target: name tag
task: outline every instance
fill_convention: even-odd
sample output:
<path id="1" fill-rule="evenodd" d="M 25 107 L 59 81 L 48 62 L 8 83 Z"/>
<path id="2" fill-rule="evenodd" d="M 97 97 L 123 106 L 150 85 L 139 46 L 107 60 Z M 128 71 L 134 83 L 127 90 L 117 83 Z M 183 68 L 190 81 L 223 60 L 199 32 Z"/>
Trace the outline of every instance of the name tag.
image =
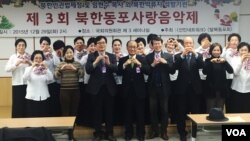
<path id="1" fill-rule="evenodd" d="M 140 67 L 136 67 L 136 73 L 140 73 L 141 71 L 140 72 Z"/>
<path id="2" fill-rule="evenodd" d="M 106 66 L 102 66 L 102 73 L 106 73 Z"/>

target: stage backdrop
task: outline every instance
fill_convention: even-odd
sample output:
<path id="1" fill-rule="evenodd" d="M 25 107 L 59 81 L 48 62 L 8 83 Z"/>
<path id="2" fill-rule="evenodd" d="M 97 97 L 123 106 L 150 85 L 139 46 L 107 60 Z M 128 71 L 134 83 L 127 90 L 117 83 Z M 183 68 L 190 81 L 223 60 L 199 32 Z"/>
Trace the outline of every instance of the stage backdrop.
<path id="1" fill-rule="evenodd" d="M 132 35 L 146 35 L 150 33 L 154 33 L 162 35 L 186 35 L 188 34 L 197 35 L 202 32 L 206 32 L 212 34 L 228 34 L 234 32 L 239 32 L 239 16 L 241 0 L 171 0 L 159 1 L 155 0 L 139 1 L 100 1 L 74 1 L 46 2 L 41 0 L 35 3 L 27 2 L 23 2 L 23 4 L 11 3 L 3 3 L 2 8 L 0 8 L 0 37 L 37 37 L 46 35 L 49 36 L 88 36 L 105 35 L 109 36 Z"/>

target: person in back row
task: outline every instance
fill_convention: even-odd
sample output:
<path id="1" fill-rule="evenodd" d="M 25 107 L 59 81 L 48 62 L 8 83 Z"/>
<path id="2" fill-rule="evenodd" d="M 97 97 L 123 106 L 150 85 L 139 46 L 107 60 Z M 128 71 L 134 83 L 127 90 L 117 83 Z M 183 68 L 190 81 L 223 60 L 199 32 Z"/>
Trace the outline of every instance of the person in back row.
<path id="1" fill-rule="evenodd" d="M 83 78 L 84 72 L 82 67 L 80 63 L 74 60 L 74 49 L 72 46 L 68 45 L 64 47 L 63 51 L 64 61 L 59 64 L 56 68 L 54 73 L 56 78 L 60 80 L 61 81 L 60 90 L 60 101 L 62 113 L 62 116 L 76 116 L 77 114 L 80 98 L 80 91 L 79 78 Z M 69 138 L 74 140 L 73 134 L 73 130 L 70 129 L 70 133 Z"/>
<path id="2" fill-rule="evenodd" d="M 249 43 L 243 42 L 241 42 L 237 47 L 238 53 L 239 51 L 239 56 L 235 57 L 232 61 L 232 66 L 234 70 L 234 77 L 232 81 L 231 90 L 232 88 L 231 99 L 231 113 L 249 113 L 250 111 L 249 100 L 250 102 L 250 47 Z"/>
<path id="3" fill-rule="evenodd" d="M 31 65 L 30 54 L 29 54 L 25 51 L 27 46 L 27 44 L 25 40 L 23 39 L 17 39 L 15 42 L 15 47 L 16 53 L 15 53 L 12 55 L 10 57 L 5 67 L 5 71 L 7 72 L 11 72 L 12 74 L 12 108 L 11 117 L 14 118 L 25 117 L 26 115 L 26 102 L 25 97 L 26 93 L 27 81 L 24 81 L 23 77 L 22 77 L 26 67 L 28 67 Z"/>

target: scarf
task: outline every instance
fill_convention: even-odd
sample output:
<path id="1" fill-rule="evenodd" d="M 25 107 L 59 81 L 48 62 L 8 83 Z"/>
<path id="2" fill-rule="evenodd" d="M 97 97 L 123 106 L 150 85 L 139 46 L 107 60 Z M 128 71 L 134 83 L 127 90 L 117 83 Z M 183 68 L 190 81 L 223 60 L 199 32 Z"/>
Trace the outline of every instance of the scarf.
<path id="1" fill-rule="evenodd" d="M 48 60 L 52 59 L 53 57 L 52 53 L 50 52 L 44 52 L 45 59 Z"/>
<path id="2" fill-rule="evenodd" d="M 202 55 L 204 60 L 210 57 L 210 55 L 207 49 L 201 49 L 201 51 L 200 51 Z"/>
<path id="3" fill-rule="evenodd" d="M 250 60 L 248 58 L 247 60 L 243 62 L 243 68 L 246 70 L 250 70 Z"/>
<path id="4" fill-rule="evenodd" d="M 232 57 L 240 55 L 239 54 L 237 50 L 238 49 L 231 49 L 230 52 L 230 56 Z"/>
<path id="5" fill-rule="evenodd" d="M 47 68 L 44 66 L 40 65 L 36 67 L 35 67 L 33 71 L 36 75 L 43 75 L 47 73 Z"/>
<path id="6" fill-rule="evenodd" d="M 19 54 L 17 57 L 18 59 L 25 60 L 30 60 L 31 56 L 27 53 L 22 54 L 24 55 Z"/>

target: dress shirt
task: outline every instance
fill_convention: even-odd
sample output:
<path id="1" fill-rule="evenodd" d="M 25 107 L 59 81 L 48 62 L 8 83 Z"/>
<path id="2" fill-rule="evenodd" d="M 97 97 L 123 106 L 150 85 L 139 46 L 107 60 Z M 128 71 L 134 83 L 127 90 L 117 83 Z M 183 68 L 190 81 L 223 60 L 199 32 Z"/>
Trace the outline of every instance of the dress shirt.
<path id="1" fill-rule="evenodd" d="M 46 65 L 47 65 L 49 70 L 51 71 L 49 72 L 54 72 L 56 65 L 55 67 L 55 62 L 53 61 L 56 61 L 52 58 L 54 57 L 52 53 L 52 57 L 50 57 L 45 60 L 44 61 Z M 56 82 L 55 78 L 53 76 L 53 80 L 52 78 L 48 83 L 50 84 Z"/>
<path id="2" fill-rule="evenodd" d="M 153 81 L 156 86 L 160 86 L 161 84 L 161 77 L 160 70 L 156 65 L 153 71 Z M 155 52 L 154 55 L 155 59 L 160 59 L 161 57 L 161 52 Z"/>
<path id="3" fill-rule="evenodd" d="M 81 58 L 86 55 L 87 55 L 87 50 L 86 52 L 83 48 L 83 50 L 79 52 L 78 50 L 74 50 L 74 57 L 75 61 L 76 61 L 80 62 Z"/>
<path id="4" fill-rule="evenodd" d="M 80 64 L 83 66 L 84 72 L 84 79 L 83 77 L 84 81 L 84 84 L 88 84 L 88 83 L 90 76 L 86 71 L 85 66 L 86 65 L 89 54 L 86 55 L 81 58 Z"/>
<path id="5" fill-rule="evenodd" d="M 29 64 L 24 64 L 22 63 L 17 66 L 16 65 L 17 61 L 21 60 L 19 59 L 22 59 L 17 57 L 21 55 L 19 54 L 14 54 L 12 55 L 11 55 L 5 67 L 5 71 L 7 72 L 11 72 L 12 74 L 12 85 L 16 86 L 17 85 L 23 85 L 27 84 L 27 81 L 24 80 L 22 76 L 23 76 L 25 69 L 25 68 L 29 66 Z"/>
<path id="6" fill-rule="evenodd" d="M 234 58 L 231 63 L 232 63 L 232 67 L 234 71 L 234 76 L 232 82 L 231 88 L 236 91 L 242 93 L 249 93 L 250 91 L 250 68 L 249 64 L 250 62 L 246 61 L 242 63 L 241 58 L 242 57 L 238 56 Z"/>
<path id="7" fill-rule="evenodd" d="M 232 61 L 237 55 L 238 57 L 238 54 L 237 49 L 228 48 L 224 51 L 226 52 L 221 56 L 224 57 L 227 62 L 232 66 L 232 62 L 234 61 Z M 228 79 L 233 79 L 234 75 L 232 74 L 226 73 L 227 80 Z"/>
<path id="8" fill-rule="evenodd" d="M 199 47 L 195 50 L 195 51 L 201 54 L 202 54 L 203 60 L 204 62 L 205 60 L 206 59 L 211 57 L 211 55 L 209 53 L 209 48 L 205 49 L 201 46 Z M 202 70 L 204 69 L 199 69 L 199 73 L 201 80 L 206 80 L 206 76 L 207 75 L 203 74 Z"/>
<path id="9" fill-rule="evenodd" d="M 87 55 L 87 53 L 84 49 L 80 52 L 77 50 L 73 50 L 75 51 L 74 56 L 74 60 L 80 63 L 81 64 L 82 64 L 81 61 L 83 57 Z M 79 78 L 79 82 L 84 82 L 84 78 Z M 84 77 L 85 77 L 85 76 L 84 75 Z"/>
<path id="10" fill-rule="evenodd" d="M 25 98 L 28 99 L 36 101 L 42 101 L 47 99 L 50 95 L 48 89 L 48 85 L 47 85 L 52 79 L 53 81 L 53 75 L 49 69 L 48 68 L 46 74 L 40 75 L 35 74 L 33 70 L 35 69 L 31 66 L 26 68 L 24 73 L 23 75 L 23 79 L 27 81 L 27 85 L 26 94 Z"/>

